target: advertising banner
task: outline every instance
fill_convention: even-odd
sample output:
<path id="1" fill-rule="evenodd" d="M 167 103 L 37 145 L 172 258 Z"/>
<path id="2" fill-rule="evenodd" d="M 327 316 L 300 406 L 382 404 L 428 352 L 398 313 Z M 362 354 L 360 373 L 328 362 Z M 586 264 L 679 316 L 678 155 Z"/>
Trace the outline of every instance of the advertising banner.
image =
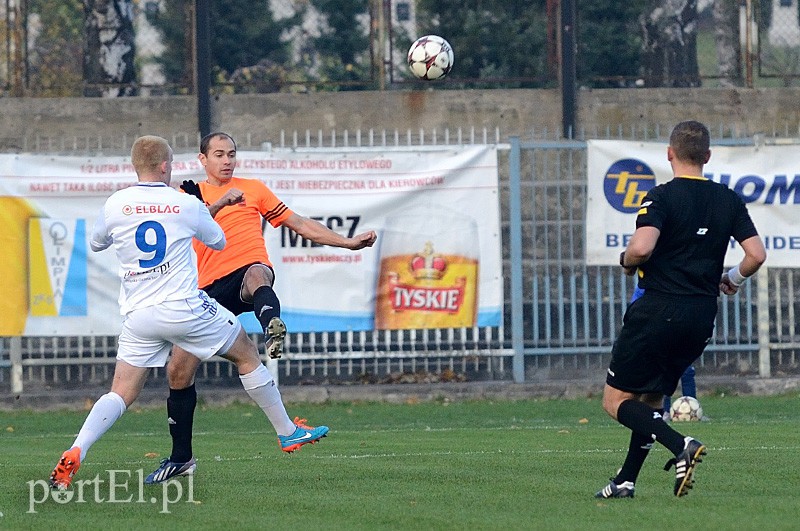
<path id="1" fill-rule="evenodd" d="M 635 229 L 635 220 L 639 205 L 648 191 L 657 185 L 669 181 L 673 176 L 667 157 L 667 143 L 606 140 L 590 140 L 588 144 L 588 178 L 586 232 L 586 259 L 588 265 L 617 265 L 620 253 L 626 246 Z M 768 266 L 773 267 L 796 267 L 800 260 L 800 159 L 794 146 L 712 146 L 710 162 L 704 166 L 704 176 L 727 186 L 737 192 L 745 202 L 768 251 Z M 727 266 L 734 266 L 744 256 L 740 248 L 733 239 L 725 261 Z"/>
<path id="2" fill-rule="evenodd" d="M 282 315 L 290 332 L 500 326 L 502 307 L 502 277 L 497 157 L 495 146 L 455 146 L 449 147 L 305 149 L 237 153 L 236 177 L 260 179 L 293 211 L 319 221 L 340 234 L 353 235 L 373 228 L 379 235 L 375 247 L 354 251 L 315 244 L 286 229 L 264 224 L 264 237 L 276 275 L 275 289 L 281 299 Z M 137 181 L 128 157 L 82 157 L 26 155 L 0 155 L 0 216 L 6 229 L 0 237 L 0 276 L 5 294 L 0 303 L 0 335 L 116 335 L 120 331 L 118 266 L 112 249 L 93 254 L 87 245 L 94 222 L 108 195 Z M 194 153 L 174 156 L 173 187 L 186 179 L 203 180 L 206 176 Z M 239 317 L 250 332 L 260 331 L 252 312 Z"/>

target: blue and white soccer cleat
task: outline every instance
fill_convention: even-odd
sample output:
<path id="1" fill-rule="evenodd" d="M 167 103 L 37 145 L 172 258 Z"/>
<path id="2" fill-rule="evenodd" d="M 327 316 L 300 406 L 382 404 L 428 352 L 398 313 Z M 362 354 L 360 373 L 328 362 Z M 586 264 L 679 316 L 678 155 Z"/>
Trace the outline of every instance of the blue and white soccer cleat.
<path id="1" fill-rule="evenodd" d="M 305 424 L 308 421 L 295 416 L 294 423 L 297 427 L 295 431 L 290 435 L 283 436 L 279 435 L 278 438 L 281 449 L 285 452 L 290 453 L 298 449 L 305 444 L 315 443 L 327 435 L 329 428 L 326 426 L 312 427 Z"/>
<path id="2" fill-rule="evenodd" d="M 192 457 L 189 462 L 181 463 L 171 462 L 168 457 L 160 462 L 159 468 L 147 476 L 144 481 L 145 484 L 154 484 L 161 483 L 177 476 L 185 476 L 194 474 L 196 467 L 196 460 Z"/>

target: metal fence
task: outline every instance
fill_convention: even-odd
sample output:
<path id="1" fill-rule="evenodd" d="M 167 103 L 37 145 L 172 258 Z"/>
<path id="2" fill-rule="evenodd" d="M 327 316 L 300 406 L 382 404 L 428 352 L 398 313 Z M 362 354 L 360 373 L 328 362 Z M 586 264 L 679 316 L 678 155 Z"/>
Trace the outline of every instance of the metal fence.
<path id="1" fill-rule="evenodd" d="M 175 95 L 199 93 L 198 60 L 207 44 L 212 72 L 208 77 L 213 93 L 252 93 L 327 90 L 395 89 L 421 86 L 406 66 L 406 51 L 416 37 L 434 32 L 449 38 L 455 53 L 455 68 L 444 82 L 437 82 L 435 88 L 537 88 L 558 86 L 563 39 L 559 27 L 575 27 L 577 77 L 581 86 L 608 87 L 664 86 L 791 86 L 800 80 L 800 14 L 797 0 L 760 0 L 688 2 L 631 2 L 558 0 L 467 2 L 456 11 L 429 1 L 426 7 L 412 0 L 369 0 L 335 3 L 304 0 L 264 1 L 255 11 L 249 1 L 219 2 L 180 0 L 104 0 L 77 2 L 58 0 L 6 0 L 0 4 L 0 95 L 20 97 Z M 208 40 L 199 36 L 197 18 L 200 4 L 211 10 Z M 573 5 L 574 21 L 563 21 L 562 4 Z"/>
<path id="2" fill-rule="evenodd" d="M 304 132 L 281 132 L 277 147 L 407 146 L 489 143 L 498 145 L 503 252 L 504 316 L 502 327 L 454 329 L 288 333 L 284 358 L 270 366 L 283 383 L 353 383 L 470 380 L 534 381 L 600 377 L 607 366 L 613 341 L 634 283 L 617 268 L 585 265 L 586 140 L 592 137 L 667 141 L 658 128 L 596 132 L 578 131 L 577 140 L 558 140 L 560 131 L 531 131 L 531 141 L 513 137 L 502 143 L 500 130 L 320 133 Z M 735 297 L 721 297 L 714 339 L 697 365 L 698 373 L 758 376 L 796 374 L 800 371 L 800 332 L 796 324 L 800 294 L 800 269 L 762 269 Z M 108 382 L 113 371 L 116 337 L 3 337 L 0 355 L 0 391 Z M 235 382 L 235 368 L 222 360 L 203 363 L 197 379 L 210 383 Z M 753 139 L 738 138 L 733 128 L 718 127 L 716 143 L 749 144 Z M 255 148 L 242 139 L 240 149 Z M 164 378 L 164 370 L 155 370 L 155 378 Z"/>

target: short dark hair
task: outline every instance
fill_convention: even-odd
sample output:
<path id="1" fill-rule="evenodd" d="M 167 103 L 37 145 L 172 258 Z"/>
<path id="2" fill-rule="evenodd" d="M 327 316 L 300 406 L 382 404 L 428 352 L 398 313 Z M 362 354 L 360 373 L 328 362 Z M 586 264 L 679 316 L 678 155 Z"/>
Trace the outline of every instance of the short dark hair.
<path id="1" fill-rule="evenodd" d="M 228 134 L 224 132 L 218 131 L 217 132 L 213 132 L 206 135 L 201 139 L 200 146 L 200 152 L 207 156 L 210 141 L 215 138 L 219 137 L 228 138 L 233 144 L 236 150 L 236 144 L 233 138 Z"/>
<path id="2" fill-rule="evenodd" d="M 706 126 L 699 122 L 690 120 L 682 122 L 676 125 L 672 131 L 669 141 L 670 145 L 673 149 L 675 156 L 680 160 L 702 165 L 707 162 L 710 145 L 710 135 Z"/>

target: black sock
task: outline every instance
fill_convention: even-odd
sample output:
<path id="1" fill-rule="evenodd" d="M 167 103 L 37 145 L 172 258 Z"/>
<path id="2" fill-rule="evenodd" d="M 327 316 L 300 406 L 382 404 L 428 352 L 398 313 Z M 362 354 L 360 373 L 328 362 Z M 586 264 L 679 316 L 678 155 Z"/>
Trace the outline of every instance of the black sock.
<path id="1" fill-rule="evenodd" d="M 684 449 L 684 439 L 682 435 L 673 429 L 663 420 L 660 411 L 638 400 L 628 399 L 621 403 L 617 412 L 617 418 L 620 423 L 630 429 L 635 433 L 659 442 L 676 455 Z"/>
<path id="2" fill-rule="evenodd" d="M 280 316 L 280 303 L 277 296 L 272 287 L 264 285 L 258 288 L 253 295 L 253 302 L 255 315 L 265 333 L 270 320 L 274 317 Z"/>
<path id="3" fill-rule="evenodd" d="M 170 460 L 174 462 L 183 463 L 187 462 L 193 457 L 192 446 L 192 436 L 193 416 L 197 400 L 195 385 L 194 384 L 184 389 L 171 389 L 167 402 L 169 429 L 173 444 Z"/>
<path id="4" fill-rule="evenodd" d="M 614 482 L 618 485 L 626 481 L 635 482 L 652 446 L 653 438 L 632 432 L 629 449 L 624 463 L 621 469 L 614 478 Z"/>

